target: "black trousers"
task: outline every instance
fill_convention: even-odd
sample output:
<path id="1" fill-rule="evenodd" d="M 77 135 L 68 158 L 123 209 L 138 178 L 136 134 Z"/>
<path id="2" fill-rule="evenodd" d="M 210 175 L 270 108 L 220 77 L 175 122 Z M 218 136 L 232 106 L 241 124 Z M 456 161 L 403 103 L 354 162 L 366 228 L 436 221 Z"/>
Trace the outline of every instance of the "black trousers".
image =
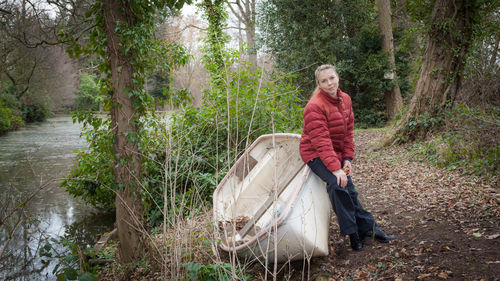
<path id="1" fill-rule="evenodd" d="M 357 232 L 362 237 L 370 230 L 371 230 L 375 227 L 376 223 L 371 213 L 365 210 L 364 209 L 358 199 L 358 193 L 353 185 L 351 177 L 348 175 L 348 184 L 344 189 L 338 185 L 336 176 L 329 171 L 320 158 L 315 158 L 307 163 L 311 170 L 323 180 L 327 183 L 326 187 L 333 209 L 336 213 L 341 233 L 341 235 L 349 235 Z"/>

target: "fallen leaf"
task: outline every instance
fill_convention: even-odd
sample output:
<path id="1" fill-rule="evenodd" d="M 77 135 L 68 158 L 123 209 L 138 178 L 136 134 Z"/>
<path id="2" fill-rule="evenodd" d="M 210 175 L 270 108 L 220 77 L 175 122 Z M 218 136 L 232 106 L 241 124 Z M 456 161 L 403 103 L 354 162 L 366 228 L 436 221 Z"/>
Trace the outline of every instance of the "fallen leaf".
<path id="1" fill-rule="evenodd" d="M 443 245 L 442 250 L 451 251 L 451 248 L 448 246 L 444 246 Z"/>
<path id="2" fill-rule="evenodd" d="M 476 232 L 480 230 L 477 228 L 475 228 L 470 230 L 467 232 L 467 235 L 472 235 Z"/>
<path id="3" fill-rule="evenodd" d="M 362 280 L 366 280 L 368 276 L 368 273 L 363 271 L 359 271 L 361 272 L 358 272 L 358 279 Z"/>
<path id="4" fill-rule="evenodd" d="M 417 277 L 417 279 L 421 280 L 431 276 L 433 274 L 427 273 L 426 274 L 422 274 Z"/>
<path id="5" fill-rule="evenodd" d="M 488 235 L 484 237 L 487 239 L 495 239 L 499 237 L 500 237 L 500 234 L 494 234 L 492 235 Z"/>
<path id="6" fill-rule="evenodd" d="M 448 277 L 448 273 L 444 271 L 438 274 L 438 276 L 439 278 L 443 279 L 447 279 Z"/>
<path id="7" fill-rule="evenodd" d="M 428 270 L 428 272 L 433 272 L 438 270 L 438 267 L 429 267 Z"/>
<path id="8" fill-rule="evenodd" d="M 475 232 L 474 234 L 473 232 L 473 236 L 477 238 L 481 237 L 483 235 L 479 232 Z"/>

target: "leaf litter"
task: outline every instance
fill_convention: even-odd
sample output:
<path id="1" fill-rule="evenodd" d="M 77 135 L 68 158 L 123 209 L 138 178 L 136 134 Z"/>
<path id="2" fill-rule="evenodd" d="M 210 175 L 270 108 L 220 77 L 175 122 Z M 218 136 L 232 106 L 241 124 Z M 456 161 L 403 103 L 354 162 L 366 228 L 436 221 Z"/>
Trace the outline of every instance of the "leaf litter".
<path id="1" fill-rule="evenodd" d="M 330 256 L 312 259 L 309 274 L 303 274 L 303 262 L 293 262 L 290 271 L 282 274 L 289 280 L 499 280 L 500 272 L 500 209 L 499 204 L 500 196 L 499 179 L 488 180 L 434 167 L 430 164 L 412 159 L 405 146 L 393 146 L 374 149 L 374 145 L 383 140 L 383 130 L 355 131 L 355 138 L 357 155 L 353 163 L 352 175 L 354 183 L 359 192 L 360 200 L 366 209 L 370 211 L 384 230 L 389 234 L 398 236 L 396 240 L 384 245 L 367 239 L 363 251 L 355 252 L 350 249 L 348 238 L 340 236 L 335 214 L 332 216 L 330 230 Z"/>

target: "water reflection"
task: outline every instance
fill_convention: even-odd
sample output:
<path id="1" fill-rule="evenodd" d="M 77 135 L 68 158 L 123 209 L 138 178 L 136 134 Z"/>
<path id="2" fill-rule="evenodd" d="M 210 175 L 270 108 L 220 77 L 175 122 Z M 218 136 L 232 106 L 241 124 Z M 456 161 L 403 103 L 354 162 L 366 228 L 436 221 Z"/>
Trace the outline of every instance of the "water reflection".
<path id="1" fill-rule="evenodd" d="M 111 212 L 107 213 L 96 213 L 88 215 L 77 220 L 73 223 L 65 227 L 64 237 L 71 237 L 72 240 L 83 248 L 88 247 L 94 246 L 96 242 L 96 234 L 102 234 L 106 232 L 111 232 L 112 228 L 115 218 L 115 212 Z"/>
<path id="2" fill-rule="evenodd" d="M 83 245 L 89 245 L 94 243 L 96 234 L 112 230 L 113 214 L 103 215 L 93 208 L 72 197 L 59 187 L 60 179 L 68 173 L 76 156 L 75 149 L 85 148 L 85 142 L 79 138 L 81 127 L 77 124 L 73 124 L 69 116 L 50 118 L 47 122 L 29 125 L 19 130 L 0 137 L 0 218 L 9 218 L 0 223 L 0 279 L 35 280 L 51 280 L 55 278 L 51 273 L 51 266 L 45 266 L 38 256 L 38 251 L 41 246 L 40 241 L 46 238 L 74 234 Z M 29 197 L 33 198 L 22 208 L 15 208 Z"/>

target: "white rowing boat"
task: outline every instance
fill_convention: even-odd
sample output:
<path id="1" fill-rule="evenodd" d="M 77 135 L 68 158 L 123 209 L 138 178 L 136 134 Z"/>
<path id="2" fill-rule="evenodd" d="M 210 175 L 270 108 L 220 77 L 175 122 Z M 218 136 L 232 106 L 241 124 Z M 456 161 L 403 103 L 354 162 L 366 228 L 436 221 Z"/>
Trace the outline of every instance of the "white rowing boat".
<path id="1" fill-rule="evenodd" d="M 328 231 L 331 208 L 324 182 L 312 172 L 301 160 L 299 152 L 300 134 L 271 134 L 259 137 L 236 162 L 214 191 L 214 218 L 221 237 L 221 249 L 230 252 L 236 252 L 240 257 L 251 258 L 264 258 L 271 262 L 281 262 L 328 255 Z"/>

